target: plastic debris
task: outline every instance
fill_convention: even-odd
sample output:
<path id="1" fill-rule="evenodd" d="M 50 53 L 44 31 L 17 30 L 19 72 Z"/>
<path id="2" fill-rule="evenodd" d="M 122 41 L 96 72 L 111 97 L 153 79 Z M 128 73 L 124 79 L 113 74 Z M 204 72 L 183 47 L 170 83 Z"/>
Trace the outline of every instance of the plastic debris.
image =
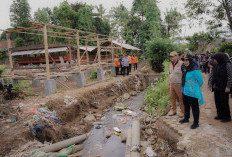
<path id="1" fill-rule="evenodd" d="M 121 131 L 118 127 L 115 127 L 112 129 L 118 133 L 121 133 Z"/>
<path id="2" fill-rule="evenodd" d="M 129 109 L 129 107 L 125 105 L 121 104 L 123 103 L 117 103 L 119 104 L 115 105 L 113 109 L 116 111 L 121 111 L 127 109 Z"/>
<path id="3" fill-rule="evenodd" d="M 157 153 L 155 153 L 152 149 L 152 147 L 147 147 L 146 151 L 146 155 L 149 157 L 157 157 Z"/>
<path id="4" fill-rule="evenodd" d="M 134 117 L 136 116 L 136 112 L 129 110 L 123 110 L 122 112 L 126 115 L 128 115 Z"/>
<path id="5" fill-rule="evenodd" d="M 77 102 L 77 101 L 78 100 L 73 97 L 69 96 L 65 96 L 64 99 L 64 103 L 67 105 L 71 105 Z"/>
<path id="6" fill-rule="evenodd" d="M 114 133 L 110 133 L 105 136 L 106 138 L 110 138 L 113 134 Z"/>

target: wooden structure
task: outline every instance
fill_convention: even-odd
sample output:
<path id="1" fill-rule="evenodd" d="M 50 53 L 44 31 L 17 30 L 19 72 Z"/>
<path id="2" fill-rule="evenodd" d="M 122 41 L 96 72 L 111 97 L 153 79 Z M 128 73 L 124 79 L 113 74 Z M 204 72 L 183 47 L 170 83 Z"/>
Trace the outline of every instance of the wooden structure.
<path id="1" fill-rule="evenodd" d="M 10 64 L 11 78 L 16 79 L 30 79 L 33 77 L 40 79 L 46 79 L 48 80 L 55 77 L 60 76 L 67 76 L 68 74 L 75 73 L 79 72 L 93 66 L 100 68 L 101 66 L 108 65 L 112 65 L 114 57 L 114 51 L 119 50 L 123 53 L 122 43 L 122 39 L 118 39 L 112 36 L 105 35 L 88 32 L 69 28 L 55 25 L 42 23 L 38 22 L 31 21 L 29 22 L 34 26 L 26 28 L 22 28 L 14 30 L 6 31 L 7 37 L 8 49 L 8 53 Z M 40 70 L 39 72 L 34 70 L 29 72 L 25 71 L 26 75 L 23 74 L 23 72 L 18 73 L 13 69 L 17 69 L 13 66 L 12 51 L 12 47 L 10 39 L 12 33 L 18 33 L 29 34 L 43 37 L 43 44 L 44 52 L 45 56 L 44 61 L 46 64 L 46 66 L 35 67 L 31 67 L 19 68 L 20 69 L 26 70 L 38 68 L 42 69 L 42 73 Z M 67 39 L 68 43 L 67 49 L 69 54 L 66 56 L 67 60 L 71 62 L 72 58 L 72 48 L 70 47 L 75 47 L 76 60 L 76 64 L 71 64 L 66 67 L 70 67 L 62 70 L 63 66 L 52 67 L 49 63 L 52 61 L 48 58 L 52 58 L 49 52 L 49 47 L 48 38 L 58 38 Z M 92 49 L 97 49 L 97 52 L 93 62 L 91 62 L 96 64 L 87 65 L 83 65 L 82 59 L 86 59 L 85 63 L 90 63 L 91 59 L 88 49 L 90 47 L 94 48 Z M 109 49 L 111 53 L 111 57 L 104 61 L 102 60 L 101 49 Z M 114 40 L 117 40 L 122 46 L 115 46 L 113 43 Z M 81 47 L 85 47 L 85 50 L 81 56 Z M 104 42 L 109 42 L 108 46 L 102 46 L 102 43 L 106 43 Z M 93 44 L 94 41 L 97 46 L 89 46 L 89 44 Z M 80 45 L 80 43 L 84 43 L 84 45 Z M 75 43 L 75 46 L 70 44 Z M 44 70 L 47 70 L 45 75 Z"/>

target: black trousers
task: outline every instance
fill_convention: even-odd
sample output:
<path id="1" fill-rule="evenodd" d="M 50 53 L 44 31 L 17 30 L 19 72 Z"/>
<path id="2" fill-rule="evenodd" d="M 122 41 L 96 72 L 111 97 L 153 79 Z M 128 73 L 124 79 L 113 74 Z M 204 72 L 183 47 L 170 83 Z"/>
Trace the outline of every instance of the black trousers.
<path id="1" fill-rule="evenodd" d="M 119 67 L 115 67 L 116 76 L 117 75 L 119 75 Z"/>
<path id="2" fill-rule="evenodd" d="M 132 66 L 132 64 L 129 64 L 129 72 L 131 72 Z"/>
<path id="3" fill-rule="evenodd" d="M 124 69 L 122 65 L 120 65 L 120 74 L 123 75 L 123 69 Z"/>
<path id="4" fill-rule="evenodd" d="M 217 116 L 222 119 L 231 119 L 230 111 L 229 102 L 229 93 L 226 93 L 223 91 L 214 90 L 214 95 L 215 101 L 217 112 Z"/>
<path id="5" fill-rule="evenodd" d="M 127 67 L 128 66 L 124 66 L 123 69 L 123 76 L 125 76 L 125 71 L 127 71 L 127 75 L 129 75 L 129 66 Z"/>
<path id="6" fill-rule="evenodd" d="M 185 109 L 184 117 L 185 119 L 189 119 L 190 117 L 190 105 L 192 109 L 192 112 L 194 120 L 194 124 L 198 124 L 199 122 L 199 115 L 200 113 L 198 99 L 196 98 L 191 97 L 184 95 L 183 96 L 183 101 Z"/>
<path id="7" fill-rule="evenodd" d="M 137 70 L 137 63 L 134 63 L 134 71 Z"/>

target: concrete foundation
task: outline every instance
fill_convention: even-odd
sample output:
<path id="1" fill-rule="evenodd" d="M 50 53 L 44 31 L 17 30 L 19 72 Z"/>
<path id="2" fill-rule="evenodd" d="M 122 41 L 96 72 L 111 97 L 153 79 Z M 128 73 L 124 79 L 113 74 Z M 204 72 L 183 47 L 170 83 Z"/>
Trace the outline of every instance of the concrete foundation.
<path id="1" fill-rule="evenodd" d="M 104 73 L 103 69 L 97 69 L 97 78 L 100 82 L 100 80 L 104 80 Z"/>
<path id="2" fill-rule="evenodd" d="M 113 66 L 111 66 L 110 69 L 111 69 L 111 73 L 112 75 L 116 75 L 115 67 Z"/>
<path id="3" fill-rule="evenodd" d="M 59 76 L 58 75 L 57 80 L 61 81 L 65 81 L 67 79 L 63 76 Z"/>
<path id="4" fill-rule="evenodd" d="M 84 87 L 86 85 L 86 81 L 84 73 L 81 72 L 76 74 L 77 78 L 77 87 Z"/>
<path id="5" fill-rule="evenodd" d="M 68 80 L 71 81 L 77 81 L 77 77 L 76 74 L 72 74 L 71 76 L 68 76 Z"/>
<path id="6" fill-rule="evenodd" d="M 41 85 L 41 81 L 39 80 L 32 80 L 32 86 L 35 87 L 40 87 Z"/>
<path id="7" fill-rule="evenodd" d="M 4 79 L 2 78 L 0 78 L 0 82 L 3 86 L 4 84 Z"/>
<path id="8" fill-rule="evenodd" d="M 54 79 L 49 79 L 51 80 L 45 80 L 44 83 L 44 95 L 47 96 L 55 93 L 56 88 L 56 84 Z"/>

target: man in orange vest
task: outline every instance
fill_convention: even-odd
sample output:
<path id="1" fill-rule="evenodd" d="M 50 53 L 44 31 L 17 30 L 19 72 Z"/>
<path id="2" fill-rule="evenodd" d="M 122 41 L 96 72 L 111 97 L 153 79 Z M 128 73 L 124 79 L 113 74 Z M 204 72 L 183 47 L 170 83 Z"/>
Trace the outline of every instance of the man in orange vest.
<path id="1" fill-rule="evenodd" d="M 118 75 L 119 71 L 119 65 L 120 65 L 119 61 L 119 57 L 120 56 L 116 55 L 114 61 L 115 67 L 116 77 Z"/>
<path id="2" fill-rule="evenodd" d="M 132 58 L 129 54 L 128 56 L 129 60 L 129 72 L 131 72 L 131 70 L 132 66 L 131 68 L 132 62 Z"/>
<path id="3" fill-rule="evenodd" d="M 137 58 L 136 54 L 133 55 L 134 57 L 133 56 L 134 60 L 133 58 L 134 65 L 134 71 L 137 70 L 138 62 L 138 56 Z"/>

